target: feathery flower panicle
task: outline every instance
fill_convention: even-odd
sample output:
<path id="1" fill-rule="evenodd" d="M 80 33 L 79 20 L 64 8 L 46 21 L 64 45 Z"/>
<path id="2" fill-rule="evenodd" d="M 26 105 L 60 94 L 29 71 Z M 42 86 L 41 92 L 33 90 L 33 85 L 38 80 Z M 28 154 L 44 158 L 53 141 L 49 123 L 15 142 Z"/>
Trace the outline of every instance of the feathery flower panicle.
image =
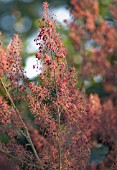
<path id="1" fill-rule="evenodd" d="M 49 4 L 47 2 L 43 2 L 42 8 L 44 9 L 42 10 L 48 10 Z"/>
<path id="2" fill-rule="evenodd" d="M 47 65 L 51 67 L 52 68 L 53 68 L 55 64 L 56 66 L 55 62 L 60 61 L 61 58 L 65 58 L 66 51 L 63 47 L 63 45 L 60 39 L 60 37 L 58 33 L 56 31 L 56 25 L 55 20 L 51 17 L 49 15 L 48 6 L 46 5 L 47 8 L 45 8 L 45 4 L 47 4 L 47 2 L 45 2 L 44 4 L 43 2 L 43 7 L 44 11 L 42 17 L 42 19 L 40 19 L 40 26 L 38 36 L 36 37 L 34 41 L 36 41 L 36 45 L 38 45 L 39 52 L 36 55 L 36 56 L 38 59 L 42 59 L 44 63 L 44 65 Z M 56 61 L 54 58 L 54 62 L 52 57 L 56 58 Z M 44 14 L 47 13 L 47 15 Z M 48 10 L 48 14 L 47 12 Z"/>
<path id="3" fill-rule="evenodd" d="M 8 79 L 11 81 L 12 85 L 17 85 L 14 83 L 18 83 L 21 77 L 22 72 L 21 65 L 21 59 L 20 55 L 21 47 L 21 41 L 18 36 L 18 35 L 15 34 L 8 46 L 7 49 L 7 60 L 8 64 L 7 62 L 8 66 Z"/>
<path id="4" fill-rule="evenodd" d="M 47 3 L 43 2 L 43 10 L 44 10 L 40 24 L 38 36 L 33 40 L 35 41 L 39 51 L 36 55 L 37 59 L 43 61 L 42 72 L 39 77 L 42 85 L 30 83 L 29 87 L 32 92 L 28 97 L 30 107 L 30 111 L 34 114 L 34 119 L 35 123 L 39 126 L 39 130 L 45 139 L 46 141 L 43 147 L 42 152 L 39 148 L 39 156 L 45 168 L 47 167 L 51 169 L 61 169 L 65 170 L 70 169 L 77 169 L 81 168 L 83 170 L 88 162 L 90 145 L 89 140 L 87 136 L 87 130 L 89 125 L 86 121 L 88 107 L 87 103 L 87 99 L 85 99 L 83 94 L 76 88 L 77 76 L 76 72 L 74 68 L 68 69 L 66 59 L 66 50 L 63 46 L 60 35 L 56 31 L 57 25 L 53 18 L 50 17 Z M 47 156 L 44 158 L 43 152 Z M 78 164 L 77 162 L 83 162 Z M 82 154 L 82 149 L 83 151 L 84 154 Z M 38 143 L 35 144 L 38 146 Z M 74 153 L 75 155 L 73 159 Z"/>
<path id="5" fill-rule="evenodd" d="M 22 64 L 20 52 L 22 49 L 21 41 L 17 34 L 14 34 L 14 35 L 11 41 L 8 45 L 6 50 L 7 62 L 7 79 L 9 83 L 7 88 L 11 88 L 9 89 L 12 90 L 12 94 L 15 93 L 15 96 L 13 98 L 18 100 L 18 93 L 21 94 L 21 92 L 25 92 L 23 91 L 27 89 L 26 88 L 23 82 L 24 76 L 24 69 L 22 68 Z M 21 96 L 21 95 L 19 96 L 20 98 Z M 17 92 L 17 97 L 16 95 Z"/>
<path id="6" fill-rule="evenodd" d="M 0 123 L 5 124 L 9 124 L 11 122 L 12 112 L 11 108 L 10 107 L 7 103 L 0 94 Z"/>

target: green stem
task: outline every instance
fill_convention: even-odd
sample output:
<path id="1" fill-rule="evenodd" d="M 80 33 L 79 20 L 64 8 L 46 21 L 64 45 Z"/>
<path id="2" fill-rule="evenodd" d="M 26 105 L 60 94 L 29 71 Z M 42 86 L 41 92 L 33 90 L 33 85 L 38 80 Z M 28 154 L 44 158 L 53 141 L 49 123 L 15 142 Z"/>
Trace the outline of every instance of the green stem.
<path id="1" fill-rule="evenodd" d="M 26 133 L 26 137 L 31 146 L 35 156 L 37 159 L 40 166 L 41 164 L 41 162 L 36 150 L 30 137 L 30 135 L 27 127 L 26 126 L 26 125 L 21 116 L 19 112 L 12 99 L 6 87 L 5 86 L 4 82 L 3 81 L 1 77 L 0 80 L 8 97 L 13 107 L 16 112 L 16 113 L 24 128 Z"/>
<path id="2" fill-rule="evenodd" d="M 60 120 L 61 114 L 59 110 L 59 107 L 58 110 L 58 125 L 59 129 L 58 138 L 59 136 L 58 142 L 58 146 L 59 160 L 59 170 L 61 170 L 62 166 L 61 158 L 62 156 L 61 152 L 60 139 L 60 127 L 61 129 Z"/>
<path id="3" fill-rule="evenodd" d="M 59 157 L 58 170 L 61 170 L 62 169 L 62 161 L 61 161 L 61 158 L 62 158 L 62 153 L 61 153 L 61 146 L 60 146 L 60 130 L 61 130 L 61 124 L 60 125 L 61 113 L 59 109 L 59 106 L 58 106 L 58 127 L 59 129 L 58 129 L 58 157 Z M 54 68 L 54 85 L 56 90 L 56 98 L 57 98 L 57 103 L 58 103 L 58 87 L 57 87 L 57 82 L 56 82 L 56 73 Z M 52 60 L 54 60 L 53 56 L 52 56 Z M 51 54 L 52 55 L 52 54 Z"/>
<path id="4" fill-rule="evenodd" d="M 58 129 L 59 127 L 58 134 L 58 148 L 59 162 L 59 170 L 61 170 L 62 166 L 62 162 L 61 159 L 62 155 L 61 152 L 60 139 L 60 132 L 61 126 L 60 121 L 61 117 L 61 113 L 59 109 L 59 105 L 58 108 Z M 58 89 L 56 81 L 56 74 L 54 69 L 54 81 L 56 90 L 57 102 L 58 100 Z"/>

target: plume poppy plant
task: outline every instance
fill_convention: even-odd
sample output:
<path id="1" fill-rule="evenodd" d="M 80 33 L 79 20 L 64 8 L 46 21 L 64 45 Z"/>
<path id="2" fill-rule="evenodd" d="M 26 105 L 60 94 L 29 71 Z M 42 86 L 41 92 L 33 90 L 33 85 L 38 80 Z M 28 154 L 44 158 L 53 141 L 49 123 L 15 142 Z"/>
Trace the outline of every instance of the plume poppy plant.
<path id="1" fill-rule="evenodd" d="M 38 51 L 35 55 L 38 61 L 42 61 L 42 73 L 37 78 L 37 82 L 25 79 L 21 56 L 22 43 L 18 35 L 15 34 L 5 50 L 3 47 L 1 42 L 0 45 L 0 58 L 2 62 L 0 62 L 0 85 L 1 89 L 0 94 L 0 134 L 7 137 L 7 141 L 0 141 L 0 167 L 7 168 L 8 166 L 12 169 L 39 170 L 85 170 L 88 168 L 96 168 L 96 166 L 87 166 L 88 162 L 89 162 L 90 152 L 92 145 L 91 138 L 93 134 L 97 133 L 97 127 L 101 132 L 104 139 L 109 138 L 105 133 L 106 129 L 101 131 L 100 126 L 105 121 L 106 125 L 112 119 L 113 125 L 112 129 L 108 126 L 109 132 L 110 134 L 112 130 L 115 135 L 116 134 L 114 127 L 116 123 L 114 120 L 116 116 L 116 113 L 112 118 L 109 113 L 106 120 L 104 121 L 103 106 L 98 96 L 91 94 L 89 97 L 84 94 L 81 89 L 77 89 L 77 82 L 79 81 L 76 69 L 74 67 L 68 68 L 66 57 L 67 51 L 62 43 L 61 36 L 56 30 L 59 25 L 56 22 L 49 12 L 49 5 L 47 2 L 43 2 L 42 8 L 43 10 L 42 17 L 39 21 L 39 28 L 38 33 L 34 41 L 38 47 Z M 87 16 L 88 20 L 86 25 L 89 30 L 94 32 L 94 25 L 90 26 L 89 22 L 93 19 L 87 10 Z M 96 4 L 94 4 L 94 10 L 97 15 L 98 11 Z M 112 103 L 110 102 L 110 108 L 108 114 L 113 108 Z M 31 119 L 27 118 L 26 111 L 30 114 Z M 113 142 L 113 138 L 111 138 L 109 142 Z M 75 5 L 76 10 L 80 8 Z M 111 159 L 112 153 L 110 157 L 107 159 Z M 114 153 L 112 157 L 116 157 Z M 99 166 L 103 167 L 103 163 Z M 113 162 L 112 169 L 115 163 Z M 73 4 L 76 1 L 72 1 Z"/>
<path id="2" fill-rule="evenodd" d="M 3 134 L 7 132 L 9 138 L 6 144 L 4 142 L 0 144 L 0 153 L 8 160 L 15 161 L 15 166 L 23 167 L 23 169 L 56 169 L 60 170 L 77 169 L 84 169 L 88 161 L 89 157 L 90 143 L 89 138 L 90 138 L 87 132 L 89 125 L 87 122 L 88 111 L 89 105 L 87 101 L 88 100 L 82 92 L 76 88 L 77 78 L 77 74 L 74 68 L 67 69 L 66 50 L 63 45 L 60 36 L 56 31 L 57 24 L 53 18 L 49 14 L 48 3 L 44 2 L 42 7 L 43 11 L 42 17 L 39 22 L 40 24 L 38 34 L 34 41 L 35 41 L 38 47 L 38 51 L 36 54 L 36 59 L 43 61 L 42 72 L 38 77 L 39 83 L 29 82 L 25 82 L 24 71 L 22 67 L 20 51 L 21 51 L 21 41 L 17 35 L 14 36 L 4 51 L 1 45 L 1 54 L 2 62 L 0 66 L 0 75 L 1 87 L 4 94 L 0 96 L 0 114 L 1 128 L 0 132 Z M 19 107 L 19 103 L 22 103 L 27 100 L 29 110 L 34 117 L 33 122 L 26 120 L 25 113 L 23 107 Z M 27 143 L 23 144 L 18 142 L 23 137 Z"/>

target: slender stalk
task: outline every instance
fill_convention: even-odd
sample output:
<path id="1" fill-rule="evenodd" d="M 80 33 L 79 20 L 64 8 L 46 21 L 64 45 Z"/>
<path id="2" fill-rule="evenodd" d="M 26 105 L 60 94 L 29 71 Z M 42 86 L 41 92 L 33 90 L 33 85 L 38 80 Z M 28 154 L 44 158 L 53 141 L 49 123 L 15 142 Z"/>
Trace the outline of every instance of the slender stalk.
<path id="1" fill-rule="evenodd" d="M 62 168 L 62 161 L 61 160 L 62 156 L 61 152 L 60 139 L 60 132 L 61 126 L 60 121 L 61 117 L 61 113 L 59 109 L 59 105 L 58 108 L 58 129 L 59 127 L 58 134 L 58 151 L 59 161 L 58 170 L 61 170 Z M 56 81 L 56 73 L 54 68 L 54 82 L 56 90 L 56 94 L 57 100 L 58 102 L 58 89 Z"/>
<path id="2" fill-rule="evenodd" d="M 14 102 L 11 97 L 1 77 L 0 80 L 8 97 L 13 107 L 16 112 L 16 113 L 24 128 L 26 133 L 26 137 L 28 141 L 30 144 L 35 156 L 37 159 L 40 166 L 41 166 L 41 162 L 36 150 L 30 137 L 30 135 L 27 127 L 26 126 L 26 125 L 21 116 L 17 108 L 14 103 Z"/>
<path id="3" fill-rule="evenodd" d="M 59 170 L 61 170 L 62 166 L 62 162 L 61 159 L 62 155 L 61 152 L 60 139 L 60 129 L 61 127 L 60 122 L 61 112 L 59 110 L 59 106 L 58 109 L 58 122 L 59 132 L 58 136 L 59 136 L 58 146 L 59 160 Z"/>

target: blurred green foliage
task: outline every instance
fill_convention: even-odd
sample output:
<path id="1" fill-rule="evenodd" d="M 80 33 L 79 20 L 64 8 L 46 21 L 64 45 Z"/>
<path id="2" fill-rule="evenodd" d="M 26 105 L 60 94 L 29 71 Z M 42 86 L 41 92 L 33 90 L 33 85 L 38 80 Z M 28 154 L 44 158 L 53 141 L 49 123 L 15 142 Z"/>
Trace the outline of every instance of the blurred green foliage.
<path id="1" fill-rule="evenodd" d="M 0 30 L 5 34 L 8 36 L 12 36 L 13 33 L 19 33 L 25 38 L 35 32 L 36 26 L 35 22 L 39 17 L 41 15 L 42 9 L 41 10 L 42 3 L 45 1 L 39 0 L 41 1 L 37 0 L 0 0 Z M 57 0 L 47 0 L 50 6 L 50 8 L 54 8 L 57 7 L 57 8 L 63 5 L 68 5 L 68 0 L 63 1 L 61 0 L 55 1 Z"/>

